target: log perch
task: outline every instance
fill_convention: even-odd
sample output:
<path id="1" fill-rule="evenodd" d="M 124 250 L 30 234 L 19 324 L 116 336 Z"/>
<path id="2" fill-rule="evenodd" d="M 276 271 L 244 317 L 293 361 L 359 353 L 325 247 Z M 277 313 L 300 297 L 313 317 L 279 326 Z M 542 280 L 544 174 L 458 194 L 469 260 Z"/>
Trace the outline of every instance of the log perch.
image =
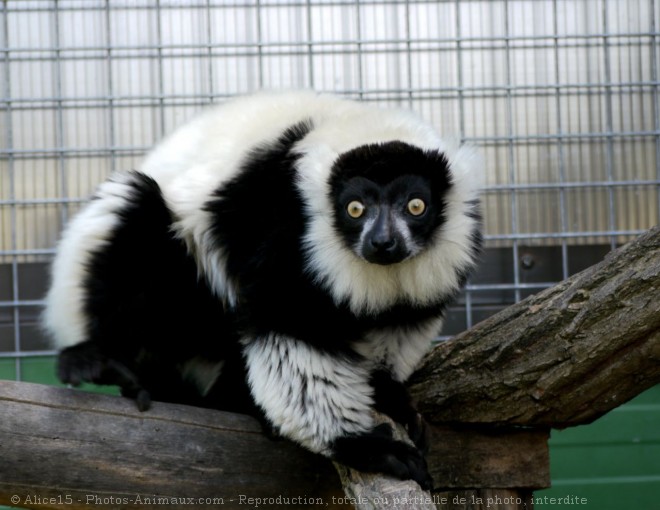
<path id="1" fill-rule="evenodd" d="M 405 503 L 422 494 L 416 483 L 395 481 L 380 475 L 353 473 L 352 492 L 345 496 L 337 473 L 330 462 L 284 440 L 273 441 L 262 434 L 260 425 L 253 418 L 220 411 L 156 402 L 148 412 L 139 413 L 133 401 L 124 398 L 27 383 L 0 380 L 0 505 L 10 505 L 12 496 L 17 496 L 21 507 L 62 509 L 109 508 L 162 508 L 163 501 L 168 501 L 168 508 L 190 508 L 189 500 L 195 500 L 195 508 L 214 507 L 221 501 L 223 508 L 247 508 L 252 500 L 267 508 L 288 508 L 295 499 L 295 508 L 318 508 L 318 501 L 330 508 L 353 508 L 353 503 L 362 503 L 361 509 L 375 503 L 380 508 L 418 508 L 422 507 L 384 505 L 385 500 Z M 532 489 L 548 484 L 546 432 L 480 433 L 437 427 L 432 432 L 435 437 L 429 457 L 431 475 L 449 489 L 479 483 L 495 486 L 511 483 Z M 374 492 L 374 487 L 385 488 L 390 492 Z"/>
<path id="2" fill-rule="evenodd" d="M 433 494 L 422 493 L 413 482 L 395 482 L 380 475 L 365 475 L 341 469 L 345 492 L 333 464 L 288 442 L 267 440 L 254 419 L 217 411 L 156 402 L 149 412 L 139 413 L 131 400 L 25 383 L 0 381 L 0 504 L 43 509 L 124 508 L 209 508 L 222 506 L 226 508 L 318 508 L 319 502 L 329 508 L 376 508 L 476 510 L 484 507 L 471 502 L 491 497 L 515 503 L 491 507 L 500 510 L 529 509 L 532 490 L 549 486 L 549 461 L 547 443 L 550 429 L 588 423 L 660 381 L 660 228 L 656 227 L 631 243 L 611 253 L 603 262 L 507 309 L 453 339 L 434 348 L 410 382 L 411 392 L 433 429 L 428 464 L 435 483 Z"/>
<path id="3" fill-rule="evenodd" d="M 410 381 L 410 390 L 427 420 L 436 423 L 563 428 L 590 422 L 660 382 L 660 227 L 655 227 L 635 240 L 612 252 L 601 262 L 548 289 L 509 307 L 433 350 Z"/>

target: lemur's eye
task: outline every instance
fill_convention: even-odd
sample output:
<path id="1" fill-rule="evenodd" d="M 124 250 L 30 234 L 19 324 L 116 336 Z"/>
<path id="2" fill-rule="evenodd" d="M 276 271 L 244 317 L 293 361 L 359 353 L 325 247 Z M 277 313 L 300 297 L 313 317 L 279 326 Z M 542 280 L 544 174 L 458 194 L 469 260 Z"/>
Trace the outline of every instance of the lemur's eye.
<path id="1" fill-rule="evenodd" d="M 349 203 L 347 207 L 347 211 L 350 217 L 356 219 L 362 216 L 366 207 L 360 202 L 355 200 Z"/>
<path id="2" fill-rule="evenodd" d="M 425 209 L 426 209 L 426 205 L 423 200 L 416 198 L 409 201 L 407 205 L 407 208 L 410 214 L 414 216 L 419 216 L 424 213 Z"/>

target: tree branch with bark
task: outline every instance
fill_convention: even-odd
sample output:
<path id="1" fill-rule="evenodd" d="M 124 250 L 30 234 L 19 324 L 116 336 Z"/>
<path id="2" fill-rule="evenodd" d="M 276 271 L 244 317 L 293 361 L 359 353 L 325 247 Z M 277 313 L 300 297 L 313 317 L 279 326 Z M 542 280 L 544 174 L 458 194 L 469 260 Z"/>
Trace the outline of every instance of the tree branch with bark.
<path id="1" fill-rule="evenodd" d="M 410 390 L 431 426 L 433 438 L 428 463 L 436 484 L 434 494 L 424 493 L 412 482 L 397 482 L 377 474 L 367 475 L 339 468 L 344 488 L 330 463 L 285 441 L 270 441 L 261 434 L 258 424 L 250 418 L 212 410 L 157 403 L 148 413 L 139 413 L 129 400 L 25 383 L 0 382 L 0 503 L 33 508 L 155 508 L 167 501 L 170 508 L 211 507 L 223 503 L 226 508 L 251 506 L 316 508 L 319 501 L 331 508 L 402 508 L 477 509 L 479 497 L 507 497 L 515 503 L 497 508 L 523 508 L 534 489 L 549 486 L 548 429 L 588 423 L 660 381 L 660 228 L 655 228 L 607 256 L 602 262 L 499 313 L 453 339 L 436 346 L 410 381 Z"/>

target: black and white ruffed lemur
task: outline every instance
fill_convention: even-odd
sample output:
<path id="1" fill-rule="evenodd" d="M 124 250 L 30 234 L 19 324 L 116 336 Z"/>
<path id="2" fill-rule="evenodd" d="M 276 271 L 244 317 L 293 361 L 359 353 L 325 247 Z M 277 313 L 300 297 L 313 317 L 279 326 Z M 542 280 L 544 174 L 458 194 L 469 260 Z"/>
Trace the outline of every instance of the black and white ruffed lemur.
<path id="1" fill-rule="evenodd" d="M 153 399 L 254 414 L 276 433 L 318 453 L 360 470 L 382 472 L 431 487 L 424 457 L 424 425 L 403 385 L 440 331 L 444 310 L 473 268 L 481 245 L 479 203 L 481 164 L 473 149 L 443 139 L 414 113 L 306 92 L 262 92 L 213 107 L 170 135 L 152 151 L 139 170 L 113 175 L 65 229 L 53 264 L 44 322 L 60 350 L 57 375 L 65 383 L 117 384 L 145 410 Z M 383 412 L 406 427 L 417 448 L 393 439 L 388 426 L 374 426 L 373 410 Z"/>

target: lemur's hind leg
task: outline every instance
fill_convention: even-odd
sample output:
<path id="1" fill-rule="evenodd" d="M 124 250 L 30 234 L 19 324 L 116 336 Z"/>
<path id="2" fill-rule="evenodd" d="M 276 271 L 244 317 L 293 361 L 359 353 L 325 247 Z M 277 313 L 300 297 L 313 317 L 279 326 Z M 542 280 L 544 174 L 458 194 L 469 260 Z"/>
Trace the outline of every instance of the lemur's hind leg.
<path id="1" fill-rule="evenodd" d="M 62 350 L 58 356 L 57 365 L 57 375 L 63 383 L 78 387 L 82 382 L 87 382 L 102 385 L 119 385 L 122 395 L 134 399 L 140 411 L 146 411 L 151 405 L 151 398 L 149 393 L 141 384 L 136 374 L 123 363 L 103 353 L 99 345 L 94 342 L 86 341 Z"/>

